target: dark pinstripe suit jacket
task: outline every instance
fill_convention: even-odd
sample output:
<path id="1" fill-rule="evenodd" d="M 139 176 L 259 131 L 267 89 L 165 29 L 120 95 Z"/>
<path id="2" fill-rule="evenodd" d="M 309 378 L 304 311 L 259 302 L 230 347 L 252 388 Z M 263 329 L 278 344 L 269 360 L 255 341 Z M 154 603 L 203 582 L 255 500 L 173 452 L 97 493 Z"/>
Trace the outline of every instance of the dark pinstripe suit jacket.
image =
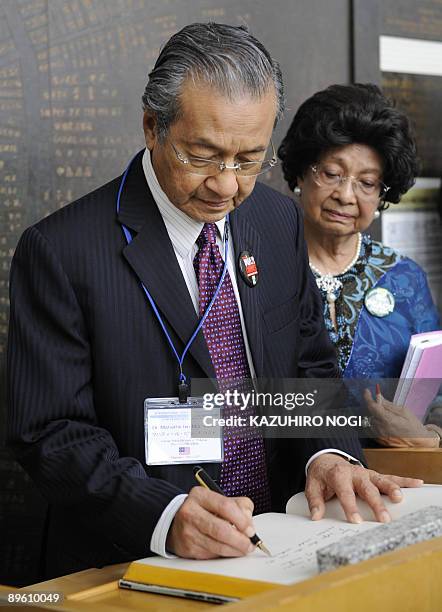
<path id="1" fill-rule="evenodd" d="M 146 185 L 139 155 L 133 163 L 122 195 L 120 216 L 115 215 L 119 178 L 63 208 L 27 230 L 21 238 L 12 264 L 10 333 L 8 348 L 9 395 L 9 440 L 17 458 L 49 501 L 50 509 L 47 554 L 47 576 L 51 576 L 149 555 L 150 536 L 163 510 L 175 495 L 194 486 L 190 465 L 148 468 L 144 462 L 143 401 L 147 397 L 176 395 L 177 366 L 175 360 L 140 286 L 140 279 L 149 288 L 180 351 L 197 325 L 197 318 L 161 216 Z M 234 251 L 251 250 L 261 271 L 258 285 L 251 289 L 238 276 L 238 284 L 255 368 L 259 377 L 331 376 L 335 373 L 335 355 L 323 325 L 321 302 L 309 272 L 299 212 L 291 200 L 258 183 L 253 192 L 230 217 Z M 274 510 L 283 510 L 287 497 L 303 487 L 305 462 L 316 451 L 337 441 L 270 440 L 266 446 Z M 215 377 L 205 340 L 200 332 L 185 361 L 185 372 L 192 377 Z M 135 237 L 130 245 L 124 244 L 120 221 L 130 228 Z M 359 445 L 347 443 L 345 450 L 359 456 Z M 210 467 L 215 478 L 219 466 Z"/>

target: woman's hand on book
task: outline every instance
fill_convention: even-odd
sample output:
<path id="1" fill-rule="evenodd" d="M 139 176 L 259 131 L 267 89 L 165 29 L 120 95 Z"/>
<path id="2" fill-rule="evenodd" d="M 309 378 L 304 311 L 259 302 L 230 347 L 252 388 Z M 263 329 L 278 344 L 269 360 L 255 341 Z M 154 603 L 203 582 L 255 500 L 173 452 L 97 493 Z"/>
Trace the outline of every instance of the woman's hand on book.
<path id="1" fill-rule="evenodd" d="M 371 426 L 376 436 L 377 441 L 384 446 L 393 447 L 412 447 L 435 448 L 439 447 L 440 438 L 436 431 L 432 431 L 426 428 L 420 421 L 407 407 L 395 405 L 381 396 L 374 400 L 369 390 L 367 388 L 364 393 L 364 398 L 371 416 Z"/>

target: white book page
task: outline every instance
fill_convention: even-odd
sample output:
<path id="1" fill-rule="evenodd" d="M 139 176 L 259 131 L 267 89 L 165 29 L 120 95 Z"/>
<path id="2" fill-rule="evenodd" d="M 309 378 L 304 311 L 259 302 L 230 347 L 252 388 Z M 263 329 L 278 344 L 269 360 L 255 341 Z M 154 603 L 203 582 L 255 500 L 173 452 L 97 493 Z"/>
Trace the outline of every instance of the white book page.
<path id="1" fill-rule="evenodd" d="M 423 335 L 419 338 L 412 338 L 402 370 L 398 384 L 393 401 L 396 405 L 404 405 L 414 377 L 420 362 L 421 357 L 426 349 L 431 347 L 440 345 L 442 341 L 442 337 L 428 334 L 427 336 Z M 412 350 L 410 360 L 408 360 L 410 348 Z"/>
<path id="2" fill-rule="evenodd" d="M 406 355 L 398 382 L 394 398 L 393 403 L 397 403 L 400 396 L 402 387 L 404 383 L 404 380 L 407 376 L 407 372 L 409 367 L 412 360 L 415 349 L 415 343 L 412 338 L 411 338 Z"/>
<path id="3" fill-rule="evenodd" d="M 403 500 L 398 503 L 391 502 L 388 497 L 383 495 L 382 499 L 393 520 L 397 520 L 406 515 L 429 506 L 442 506 L 442 485 L 427 484 L 417 488 L 401 489 L 403 496 Z M 292 515 L 306 517 L 310 517 L 307 501 L 303 491 L 290 498 L 286 506 L 286 513 Z M 345 520 L 345 513 L 336 497 L 326 503 L 326 509 L 325 518 L 337 523 Z M 357 498 L 358 509 L 364 521 L 368 521 L 372 527 L 380 524 L 374 521 L 373 514 L 367 503 L 361 499 Z"/>
<path id="4" fill-rule="evenodd" d="M 139 563 L 189 571 L 210 573 L 246 579 L 283 584 L 292 584 L 309 578 L 317 574 L 316 550 L 347 536 L 378 526 L 365 502 L 358 500 L 358 505 L 361 514 L 366 521 L 360 525 L 347 523 L 343 512 L 336 498 L 327 503 L 326 519 L 315 522 L 311 521 L 304 493 L 299 493 L 290 499 L 287 505 L 287 514 L 268 513 L 255 517 L 254 521 L 257 533 L 272 553 L 272 557 L 268 557 L 258 549 L 249 556 L 236 559 L 217 559 L 205 561 L 178 559 L 167 559 L 159 557 L 142 559 Z M 404 500 L 398 504 L 384 500 L 394 519 L 430 505 L 442 505 L 442 486 L 432 485 L 425 485 L 418 489 L 403 489 Z"/>

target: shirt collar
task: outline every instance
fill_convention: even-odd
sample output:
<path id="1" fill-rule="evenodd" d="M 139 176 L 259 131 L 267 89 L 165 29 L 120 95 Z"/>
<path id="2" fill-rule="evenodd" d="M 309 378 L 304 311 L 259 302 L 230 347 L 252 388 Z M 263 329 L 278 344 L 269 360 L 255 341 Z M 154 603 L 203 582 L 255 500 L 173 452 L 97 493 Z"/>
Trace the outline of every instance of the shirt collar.
<path id="1" fill-rule="evenodd" d="M 161 187 L 155 174 L 151 160 L 150 151 L 146 148 L 142 159 L 142 163 L 147 183 L 164 222 L 175 251 L 182 257 L 188 256 L 192 251 L 194 245 L 203 227 L 203 222 L 196 221 L 175 206 L 169 199 Z M 224 236 L 225 218 L 215 223 L 218 229 L 219 236 Z"/>

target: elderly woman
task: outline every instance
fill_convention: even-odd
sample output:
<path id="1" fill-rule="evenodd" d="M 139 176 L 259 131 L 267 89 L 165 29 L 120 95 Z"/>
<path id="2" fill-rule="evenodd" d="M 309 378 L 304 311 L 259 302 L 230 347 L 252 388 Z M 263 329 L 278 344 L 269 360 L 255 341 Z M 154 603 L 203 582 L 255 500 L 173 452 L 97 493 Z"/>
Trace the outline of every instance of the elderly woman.
<path id="1" fill-rule="evenodd" d="M 344 377 L 356 379 L 399 378 L 411 334 L 438 329 L 439 321 L 423 270 L 412 260 L 362 233 L 389 203 L 397 203 L 413 184 L 418 169 L 415 145 L 407 117 L 394 107 L 376 85 L 334 85 L 315 94 L 301 105 L 279 149 L 285 178 L 304 209 L 305 233 L 311 268 L 323 298 L 325 323 L 337 350 L 338 362 Z M 389 420 L 396 418 L 395 407 L 386 402 L 382 409 Z M 369 407 L 378 419 L 382 420 L 379 407 L 367 397 Z M 410 412 L 409 419 L 415 425 L 414 418 Z M 434 432 L 433 445 L 438 434 Z"/>

